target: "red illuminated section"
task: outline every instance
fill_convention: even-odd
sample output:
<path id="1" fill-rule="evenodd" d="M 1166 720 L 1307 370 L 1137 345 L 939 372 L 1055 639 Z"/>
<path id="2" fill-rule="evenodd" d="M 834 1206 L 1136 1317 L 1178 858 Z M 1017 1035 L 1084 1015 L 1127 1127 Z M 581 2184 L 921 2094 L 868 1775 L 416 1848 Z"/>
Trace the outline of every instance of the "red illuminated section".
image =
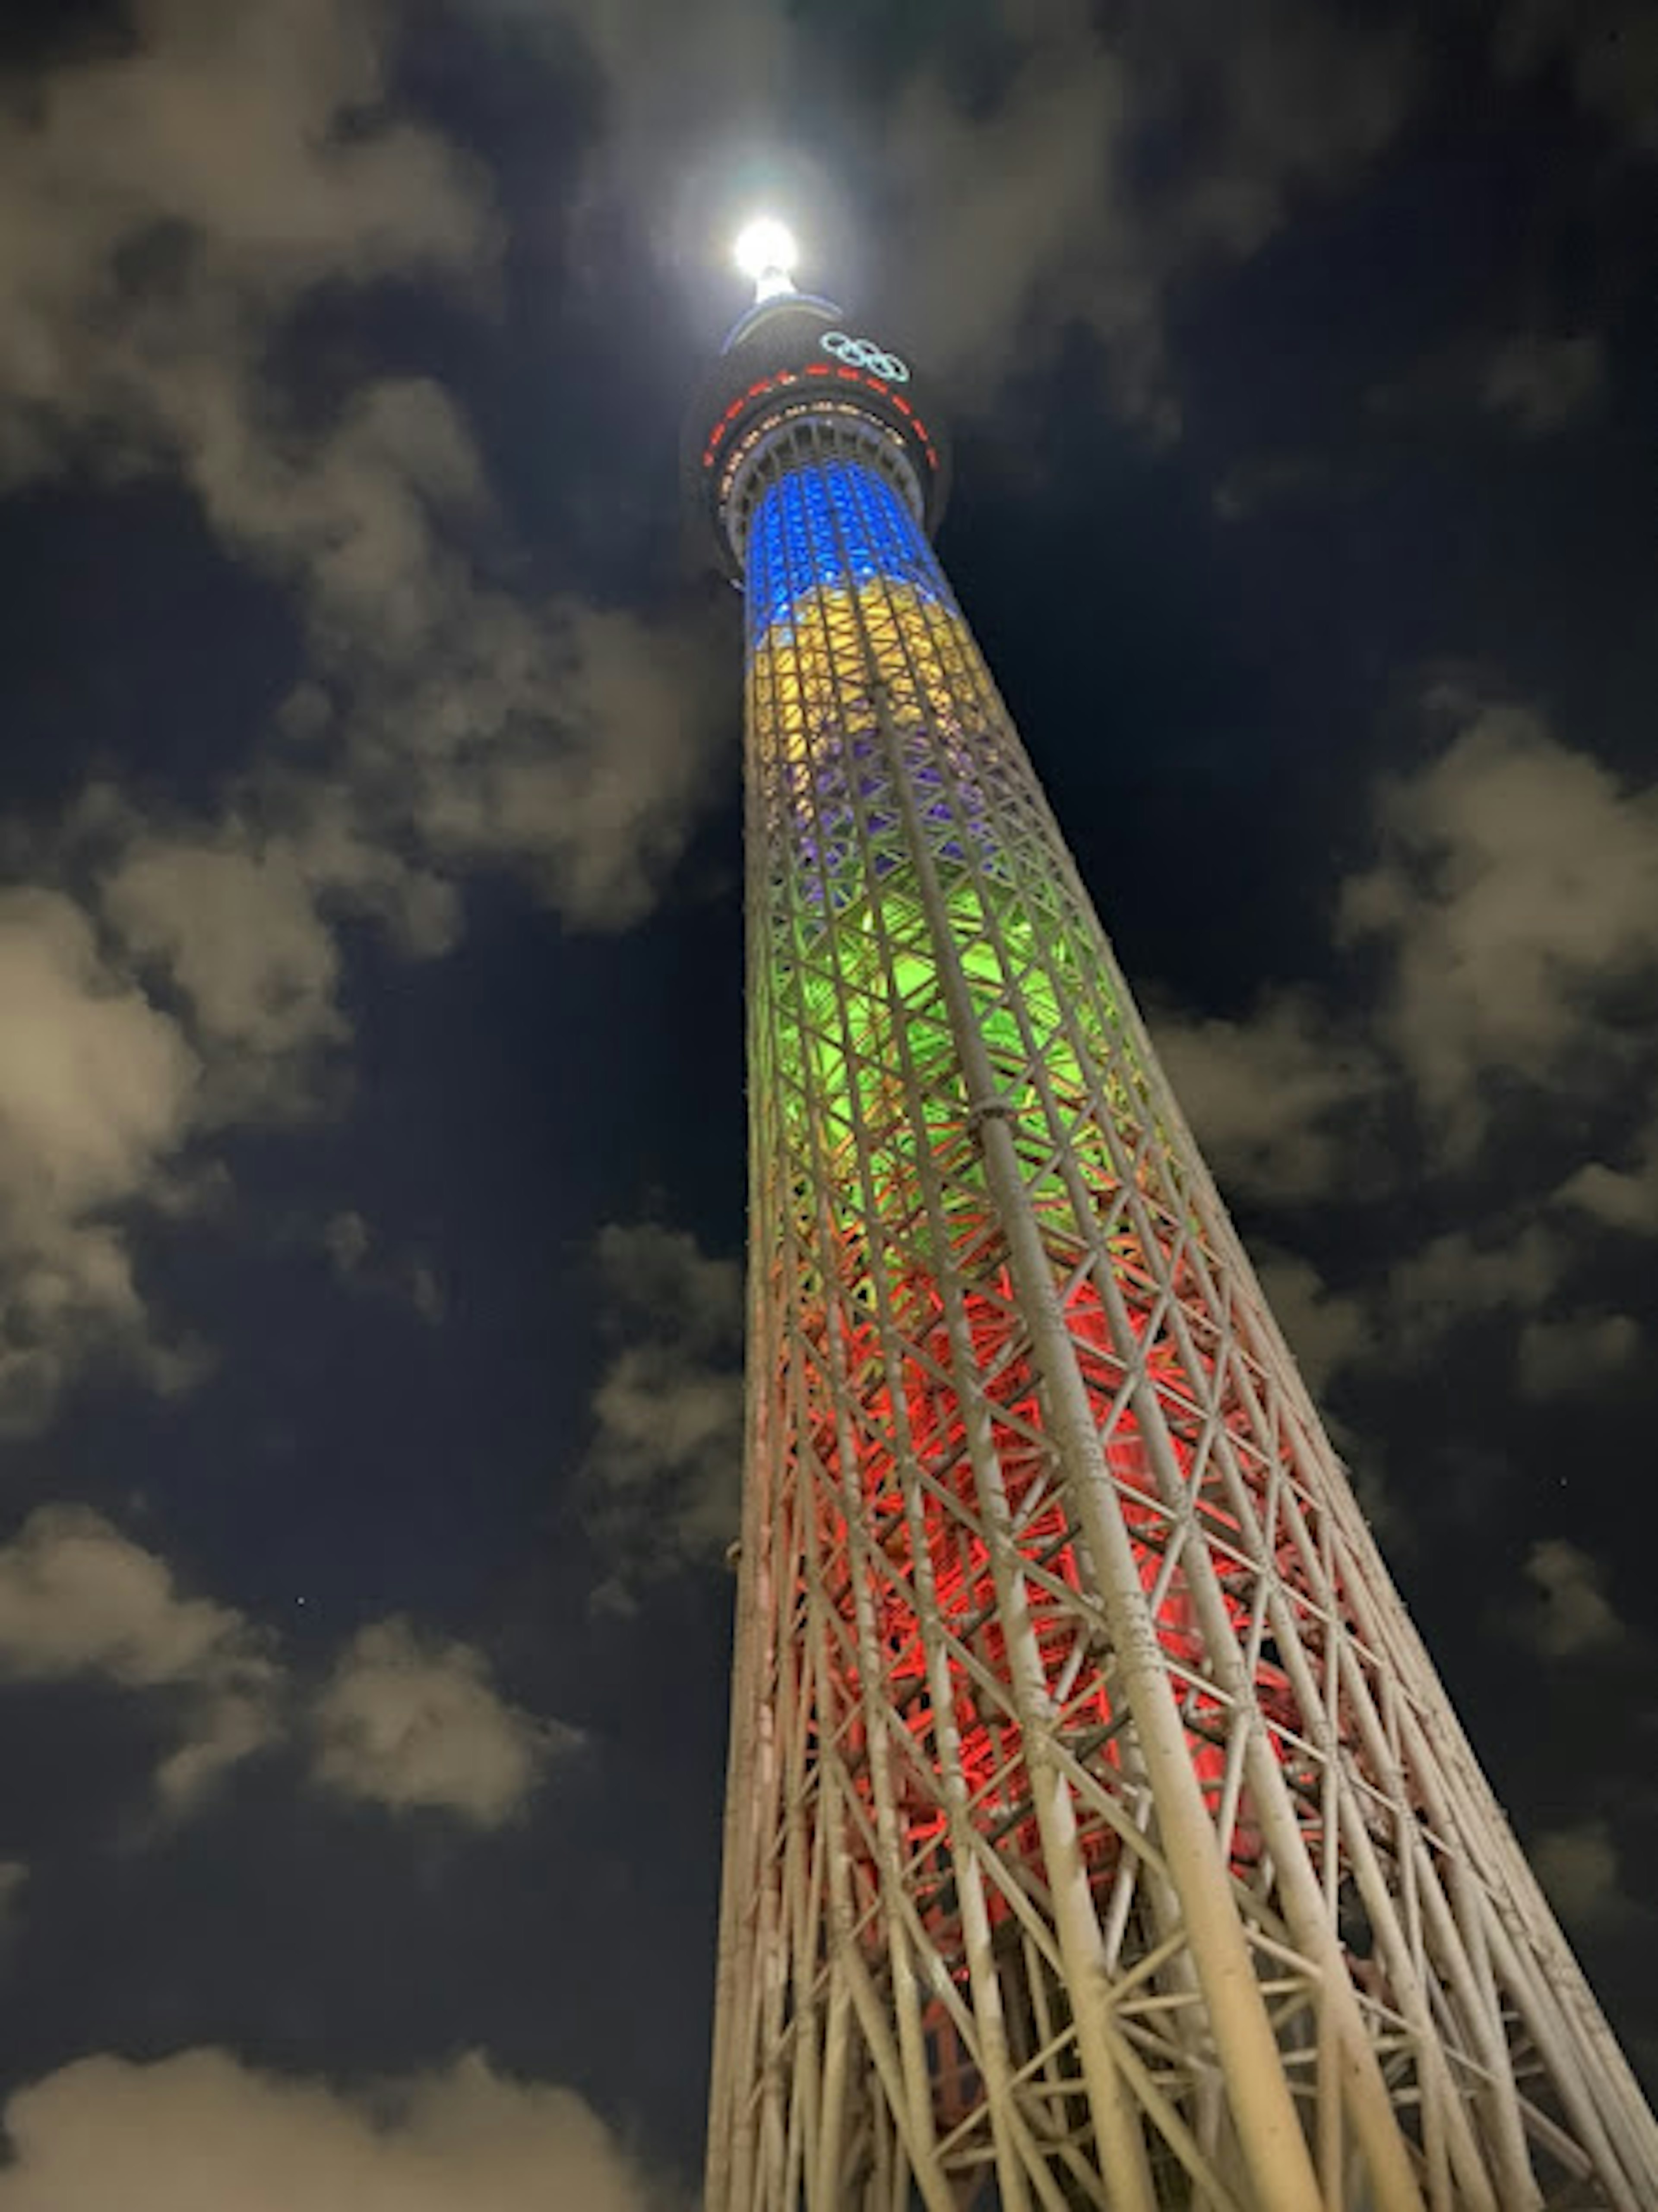
<path id="1" fill-rule="evenodd" d="M 903 1882 L 939 1954 L 959 1976 L 967 1972 L 941 1776 L 953 1762 L 965 1780 L 970 1821 L 998 1856 L 1020 1864 L 1040 1892 L 1048 1878 L 1023 1753 L 1007 1650 L 968 1439 L 968 1407 L 977 1395 L 990 1401 L 993 1447 L 1017 1544 L 1047 1692 L 1068 1749 L 1130 1816 L 1140 1784 L 1123 1768 L 1123 1738 L 1078 1536 L 1043 1434 L 1045 1413 L 1005 1270 L 966 1299 L 975 1389 L 957 1389 L 956 1353 L 936 1285 L 918 1273 L 894 1287 L 904 1352 L 898 1389 L 873 1316 L 838 1352 L 820 1341 L 823 1377 L 841 1366 L 859 1416 L 849 1433 L 829 1390 L 811 1391 L 810 1457 L 837 1479 L 821 1486 L 819 1544 L 829 1599 L 840 1620 L 839 1713 L 827 1713 L 858 1793 L 866 1850 L 853 1850 L 856 1883 L 871 1942 L 881 1929 L 878 1810 L 859 1672 L 856 1577 L 863 1576 L 839 1509 L 847 1437 L 852 1434 L 865 1525 L 878 1549 L 872 1584 L 884 1676 L 878 1703 L 901 1717 L 914 1752 L 888 1760 L 886 1771 L 902 1836 Z M 1186 1728 L 1189 1752 L 1235 1876 L 1255 1877 L 1264 1847 L 1249 1795 L 1227 1759 L 1230 1718 L 1210 1679 L 1172 1528 L 1135 1425 L 1118 1403 L 1123 1377 L 1096 1290 L 1085 1282 L 1071 1291 L 1066 1315 Z M 1290 1684 L 1271 1649 L 1256 1662 L 1255 1698 L 1292 1786 L 1311 1749 Z M 1206 1500 L 1201 1510 L 1235 1632 L 1247 1646 L 1249 1613 L 1241 1532 L 1219 1505 Z M 1079 1840 L 1103 1920 L 1123 1847 L 1118 1827 L 1078 1795 Z M 938 1710 L 918 1592 L 929 1582 L 945 1655 L 950 1711 Z M 1154 1346 L 1146 1362 L 1167 1413 L 1180 1417 L 1181 1369 Z M 985 1893 L 992 1928 L 1016 1937 L 1013 1906 L 993 1884 Z M 1175 1418 L 1170 1438 L 1189 1478 L 1196 1444 L 1179 1433 L 1192 1419 Z M 1315 1800 L 1303 1808 L 1312 1842 L 1320 1811 Z M 1231 1589 L 1223 1564 L 1229 1547 L 1239 1563 Z M 810 1334 L 828 1333 L 820 1311 Z"/>
<path id="2" fill-rule="evenodd" d="M 701 459 L 703 469 L 712 468 L 722 443 L 738 418 L 758 398 L 793 387 L 808 386 L 813 380 L 864 386 L 879 394 L 906 418 L 934 469 L 938 466 L 938 456 L 927 428 L 908 399 L 887 382 L 855 368 L 827 363 L 811 363 L 803 370 L 786 370 L 756 381 L 731 403 L 716 423 Z"/>

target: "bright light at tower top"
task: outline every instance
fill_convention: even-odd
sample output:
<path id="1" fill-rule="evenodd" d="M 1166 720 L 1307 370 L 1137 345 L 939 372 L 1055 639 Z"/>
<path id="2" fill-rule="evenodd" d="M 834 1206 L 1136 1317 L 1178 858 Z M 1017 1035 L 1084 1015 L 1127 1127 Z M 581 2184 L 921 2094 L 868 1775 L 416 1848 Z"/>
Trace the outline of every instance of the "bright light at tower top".
<path id="1" fill-rule="evenodd" d="M 757 301 L 793 290 L 791 273 L 798 260 L 798 247 L 793 236 L 786 225 L 773 217 L 762 216 L 748 222 L 738 237 L 733 254 L 738 268 L 755 283 Z"/>

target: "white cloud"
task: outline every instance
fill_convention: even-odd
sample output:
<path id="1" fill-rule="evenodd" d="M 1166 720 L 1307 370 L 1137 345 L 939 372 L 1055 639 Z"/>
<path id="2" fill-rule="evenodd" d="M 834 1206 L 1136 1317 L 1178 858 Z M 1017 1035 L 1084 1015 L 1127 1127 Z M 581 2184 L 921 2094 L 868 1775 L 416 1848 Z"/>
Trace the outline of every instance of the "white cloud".
<path id="1" fill-rule="evenodd" d="M 571 1729 L 533 1718 L 500 1697 L 483 1655 L 464 1643 L 424 1636 L 396 1616 L 361 1628 L 317 1689 L 300 1682 L 274 1642 L 237 1609 L 181 1592 L 167 1563 L 84 1506 L 39 1507 L 0 1553 L 0 1680 L 22 1683 L 88 1679 L 164 1700 L 176 1740 L 154 1777 L 159 1806 L 172 1816 L 195 1810 L 232 1766 L 305 1730 L 313 1779 L 329 1790 L 403 1812 L 423 1807 L 448 1813 L 481 1829 L 499 1827 L 524 1808 L 554 1753 L 576 1741 Z"/>
<path id="2" fill-rule="evenodd" d="M 332 1216 L 324 1226 L 320 1242 L 340 1281 L 358 1290 L 409 1304 L 428 1326 L 436 1327 L 444 1319 L 447 1301 L 434 1267 L 426 1260 L 411 1255 L 389 1255 L 363 1216 L 353 1209 Z"/>
<path id="3" fill-rule="evenodd" d="M 492 263 L 494 222 L 476 176 L 434 131 L 396 120 L 386 98 L 393 11 L 338 0 L 299 0 L 277 20 L 252 0 L 202 11 L 179 0 L 146 0 L 130 54 L 66 62 L 44 78 L 39 104 L 0 118 L 0 182 L 9 185 L 16 301 L 0 351 L 0 396 L 12 401 L 14 474 L 47 473 L 74 459 L 178 474 L 225 545 L 290 586 L 304 613 L 313 666 L 295 694 L 311 752 L 267 757 L 225 821 L 149 835 L 137 823 L 108 885 L 112 916 L 141 952 L 164 960 L 205 1033 L 264 1059 L 339 1034 L 329 909 L 381 911 L 416 951 L 440 951 L 453 932 L 444 867 L 510 866 L 581 921 L 629 921 L 650 903 L 703 795 L 717 714 L 711 658 L 694 627 L 567 601 L 532 606 L 477 580 L 455 524 L 495 526 L 474 442 L 449 394 L 427 377 L 381 377 L 344 394 L 332 419 L 301 426 L 268 371 L 270 341 L 314 287 L 404 273 L 476 283 Z M 122 284 L 117 257 L 158 253 L 149 281 Z"/>
<path id="4" fill-rule="evenodd" d="M 1529 1845 L 1528 1855 L 1537 1876 L 1562 1917 L 1580 1928 L 1618 1922 L 1641 1910 L 1623 1887 L 1620 1857 L 1606 1820 L 1594 1817 L 1540 1833 Z"/>
<path id="5" fill-rule="evenodd" d="M 0 1056 L 0 1434 L 42 1426 L 78 1368 L 100 1351 L 117 1356 L 158 1389 L 179 1388 L 193 1372 L 187 1353 L 158 1338 L 134 1275 L 125 1211 L 162 1181 L 197 1111 L 198 1062 L 179 1028 L 106 963 L 86 917 L 64 896 L 44 890 L 0 891 L 0 1006 L 5 1009 L 5 1051 Z"/>
<path id="6" fill-rule="evenodd" d="M 714 638 L 702 629 L 563 599 L 533 611 L 497 596 L 477 592 L 455 599 L 450 652 L 401 691 L 393 684 L 373 726 L 357 731 L 354 774 L 396 793 L 398 811 L 386 820 L 443 867 L 507 867 L 579 923 L 600 927 L 627 926 L 649 910 L 710 789 L 720 736 L 735 727 L 736 702 Z"/>
<path id="7" fill-rule="evenodd" d="M 1333 1291 L 1308 1259 L 1266 1246 L 1257 1265 L 1264 1292 L 1314 1392 L 1324 1390 L 1337 1375 L 1429 1368 L 1443 1357 L 1452 1335 L 1473 1324 L 1503 1320 L 1513 1353 L 1515 1385 L 1523 1397 L 1538 1401 L 1605 1388 L 1610 1380 L 1639 1372 L 1642 1332 L 1631 1316 L 1582 1309 L 1570 1289 L 1577 1257 L 1575 1246 L 1552 1224 L 1538 1221 L 1520 1229 L 1495 1220 L 1475 1231 L 1455 1231 L 1430 1238 L 1352 1290 Z"/>
<path id="8" fill-rule="evenodd" d="M 331 0 L 296 0 L 277 16 L 241 0 L 205 11 L 185 0 L 138 0 L 131 47 L 73 58 L 41 76 L 29 100 L 11 102 L 0 123 L 0 253 L 9 270 L 8 317 L 0 340 L 0 386 L 9 397 L 11 470 L 24 474 L 54 465 L 66 440 L 94 428 L 124 441 L 131 455 L 186 439 L 203 458 L 203 477 L 247 434 L 238 383 L 264 330 L 311 285 L 410 267 L 462 269 L 482 250 L 487 218 L 473 180 L 435 134 L 389 119 L 383 106 L 385 11 Z"/>
<path id="9" fill-rule="evenodd" d="M 686 1233 L 644 1224 L 608 1226 L 599 1234 L 598 1260 L 612 1327 L 623 1341 L 602 1376 L 592 1401 L 596 1431 L 583 1470 L 589 1523 L 616 1571 L 605 1596 L 625 1603 L 629 1585 L 721 1554 L 737 1533 L 742 1469 L 742 1273 L 738 1262 L 709 1258 Z"/>
<path id="10" fill-rule="evenodd" d="M 1251 1197 L 1286 1203 L 1326 1194 L 1339 1185 L 1349 1190 L 1376 1159 L 1365 1135 L 1365 1110 L 1378 1095 L 1382 1072 L 1363 1041 L 1339 1034 L 1305 993 L 1282 991 L 1268 994 L 1249 1020 L 1193 1019 L 1165 1011 L 1156 1018 L 1153 1042 L 1207 1158 L 1229 1188 Z"/>
<path id="11" fill-rule="evenodd" d="M 1363 1297 L 1333 1291 L 1309 1261 L 1297 1255 L 1268 1249 L 1256 1257 L 1256 1271 L 1268 1304 L 1291 1350 L 1310 1389 L 1316 1395 L 1340 1371 L 1361 1363 L 1372 1347 L 1376 1326 Z"/>
<path id="12" fill-rule="evenodd" d="M 1613 1651 L 1628 1646 L 1631 1633 L 1606 1594 L 1601 1570 L 1591 1556 L 1564 1539 L 1550 1539 L 1533 1544 L 1525 1563 L 1525 1572 L 1540 1594 L 1539 1601 L 1517 1624 L 1525 1638 L 1546 1658 L 1556 1659 Z"/>
<path id="13" fill-rule="evenodd" d="M 983 391 L 1082 322 L 1099 333 L 1119 404 L 1167 428 L 1177 415 L 1164 358 L 1164 312 L 1173 289 L 1202 268 L 1246 260 L 1279 228 L 1297 195 L 1333 189 L 1361 168 L 1397 130 L 1415 99 L 1418 57 L 1401 27 L 1355 25 L 1293 0 L 1218 14 L 1190 0 L 1127 6 L 1102 30 L 1096 10 L 1068 2 L 1037 11 L 1009 5 L 995 19 L 1005 46 L 997 98 L 987 101 L 942 70 L 914 81 L 879 150 L 891 167 L 906 315 L 927 333 L 929 355 L 961 385 Z M 1151 135 L 1166 155 L 1151 184 L 1139 158 Z"/>
<path id="14" fill-rule="evenodd" d="M 13 1680 L 50 1680 L 96 1673 L 131 1688 L 193 1680 L 244 1656 L 247 1626 L 240 1613 L 210 1601 L 180 1596 L 166 1562 L 134 1544 L 95 1511 L 81 1507 L 43 1506 L 32 1514 L 16 1537 L 0 1550 L 0 1668 Z"/>
<path id="15" fill-rule="evenodd" d="M 1529 435 L 1545 434 L 1582 416 L 1599 396 L 1603 386 L 1605 372 L 1602 343 L 1592 332 L 1557 337 L 1526 333 L 1508 337 L 1493 350 L 1483 365 L 1480 390 L 1483 404 Z"/>
<path id="16" fill-rule="evenodd" d="M 1359 1201 L 1399 1186 L 1409 1153 L 1387 1152 L 1414 1122 L 1434 1184 L 1471 1177 L 1461 1225 L 1398 1252 L 1398 1227 L 1377 1224 L 1398 1255 L 1357 1288 L 1334 1292 L 1308 1259 L 1268 1250 L 1261 1270 L 1270 1296 L 1315 1389 L 1345 1371 L 1418 1369 L 1437 1360 L 1451 1334 L 1484 1322 L 1505 1324 L 1519 1395 L 1536 1401 L 1597 1389 L 1643 1371 L 1640 1323 L 1606 1302 L 1585 1232 L 1593 1223 L 1639 1235 L 1658 1226 L 1658 1144 L 1649 1128 L 1637 1134 L 1627 1166 L 1590 1161 L 1542 1194 L 1503 1176 L 1505 1140 L 1551 1103 L 1564 1137 L 1587 1110 L 1628 1118 L 1631 1091 L 1649 1080 L 1649 1041 L 1631 1012 L 1658 967 L 1658 790 L 1628 791 L 1596 761 L 1558 742 L 1535 715 L 1441 690 L 1427 704 L 1451 729 L 1445 748 L 1380 794 L 1378 863 L 1346 881 L 1340 897 L 1343 937 L 1378 951 L 1376 1012 L 1368 1024 L 1349 1009 L 1338 1017 L 1306 988 L 1270 988 L 1243 1021 L 1160 1014 L 1154 1033 L 1176 1091 L 1225 1186 L 1262 1206 L 1293 1206 L 1315 1197 Z"/>
<path id="17" fill-rule="evenodd" d="M 1533 1222 L 1515 1233 L 1480 1234 L 1458 1230 L 1438 1236 L 1405 1256 L 1388 1271 L 1386 1295 L 1395 1320 L 1395 1333 L 1408 1346 L 1430 1347 L 1442 1331 L 1466 1320 L 1502 1311 L 1527 1313 L 1540 1308 L 1558 1291 L 1567 1265 L 1567 1255 L 1558 1237 L 1546 1225 Z"/>
<path id="18" fill-rule="evenodd" d="M 165 1560 L 137 1546 L 89 1508 L 53 1505 L 36 1509 L 11 1542 L 0 1549 L 0 1677 L 19 1682 L 98 1678 L 131 1691 L 167 1692 L 176 1710 L 180 1741 L 159 1768 L 155 1783 L 163 1806 L 174 1812 L 188 1809 L 226 1769 L 273 1741 L 279 1730 L 280 1670 L 243 1614 L 210 1601 L 182 1595 Z"/>
<path id="19" fill-rule="evenodd" d="M 0 998 L 32 1027 L 0 1073 L 0 1428 L 39 1427 L 94 1352 L 117 1349 L 155 1386 L 178 1388 L 201 1364 L 156 1339 L 134 1273 L 127 1208 L 177 1188 L 174 1154 L 190 1132 L 309 1109 L 349 1039 L 339 922 L 367 915 L 412 956 L 440 954 L 456 936 L 459 872 L 509 868 L 578 922 L 621 927 L 649 908 L 708 789 L 714 737 L 735 719 L 735 697 L 695 624 L 561 602 L 532 605 L 474 573 L 471 549 L 486 548 L 494 576 L 511 567 L 472 439 L 452 398 L 428 377 L 363 381 L 301 420 L 273 369 L 295 312 L 318 289 L 404 276 L 488 295 L 496 226 L 477 174 L 433 129 L 399 120 L 390 96 L 398 11 L 371 0 L 297 0 L 275 15 L 255 0 L 137 0 L 129 40 L 58 60 L 0 115 L 0 255 L 9 282 L 0 343 L 0 483 L 82 473 L 171 476 L 188 489 L 221 544 L 292 593 L 308 660 L 274 730 L 239 733 L 245 765 L 215 814 L 152 822 L 106 787 L 86 794 L 58 842 L 63 876 L 95 887 L 84 914 L 55 890 L 7 896 L 0 921 Z M 435 1316 L 442 1294 L 428 1268 L 406 1285 L 420 1311 Z"/>
<path id="20" fill-rule="evenodd" d="M 319 913 L 315 893 L 291 848 L 277 842 L 258 852 L 220 834 L 195 840 L 142 835 L 127 848 L 103 887 L 104 911 L 137 961 L 159 965 L 187 1004 L 191 1030 L 211 1071 L 219 1112 L 254 1112 L 283 1102 L 296 1103 L 307 1063 L 319 1048 L 343 1039 L 347 1028 L 336 1000 L 340 963 L 336 939 Z"/>
<path id="21" fill-rule="evenodd" d="M 1631 1049 L 1609 1016 L 1609 993 L 1658 961 L 1658 790 L 1628 791 L 1595 759 L 1561 744 L 1533 713 L 1441 694 L 1436 703 L 1462 724 L 1444 752 L 1382 794 L 1382 858 L 1375 868 L 1345 884 L 1341 908 L 1347 937 L 1376 941 L 1389 958 L 1391 979 L 1381 1029 L 1410 1075 L 1432 1127 L 1454 1158 L 1475 1151 L 1491 1123 L 1492 1080 L 1579 1081 L 1608 1056 Z"/>
<path id="22" fill-rule="evenodd" d="M 570 2089 L 513 2081 L 474 2053 L 441 2070 L 354 2093 L 254 2070 L 222 2050 L 197 2049 L 147 2065 L 106 2055 L 83 2058 L 13 2094 L 4 2111 L 13 2161 L 0 2170 L 0 2212 L 644 2212 L 658 2200 L 636 2166 L 592 2110 Z"/>
<path id="23" fill-rule="evenodd" d="M 1532 1399 L 1547 1399 L 1598 1390 L 1617 1377 L 1639 1373 L 1643 1334 L 1634 1317 L 1622 1313 L 1575 1313 L 1531 1320 L 1521 1328 L 1517 1348 L 1518 1381 L 1523 1395 Z"/>
<path id="24" fill-rule="evenodd" d="M 555 1750 L 574 1741 L 569 1730 L 555 1729 L 505 1702 L 495 1688 L 483 1656 L 467 1645 L 420 1636 L 407 1621 L 395 1618 L 362 1629 L 339 1661 L 313 1710 L 315 1777 L 340 1794 L 399 1811 L 431 1808 L 450 1812 L 484 1830 L 502 1826 L 525 1808 Z"/>
<path id="25" fill-rule="evenodd" d="M 1588 754 L 1561 744 L 1536 714 L 1442 686 L 1424 703 L 1448 741 L 1414 771 L 1383 783 L 1376 799 L 1377 860 L 1339 886 L 1338 946 L 1376 956 L 1380 1005 L 1368 1022 L 1335 1012 L 1304 987 L 1269 988 L 1246 1019 L 1158 1014 L 1157 1048 L 1199 1138 L 1229 1188 L 1268 1203 L 1367 1194 L 1394 1176 L 1381 1142 L 1406 1103 L 1412 1108 L 1436 1174 L 1464 1171 L 1478 1163 L 1516 1100 L 1552 1090 L 1607 1106 L 1648 1078 L 1649 1042 L 1630 992 L 1658 974 L 1658 787 L 1631 788 Z M 1591 1161 L 1558 1186 L 1553 1206 L 1636 1231 L 1658 1223 L 1658 1123 L 1638 1137 L 1627 1169 Z M 1561 1231 L 1556 1219 L 1525 1248 L 1528 1265 Z M 1457 1262 L 1454 1243 L 1438 1255 L 1442 1275 Z M 1502 1241 L 1487 1229 L 1473 1243 L 1485 1248 Z M 1485 1272 L 1493 1283 L 1503 1261 L 1492 1255 Z"/>
<path id="26" fill-rule="evenodd" d="M 1599 1160 L 1585 1164 L 1564 1182 L 1555 1194 L 1558 1203 L 1579 1212 L 1611 1228 L 1631 1234 L 1658 1235 L 1658 1121 L 1640 1132 L 1632 1164 L 1628 1169 L 1615 1169 Z"/>
<path id="27" fill-rule="evenodd" d="M 1179 412 L 1164 357 L 1165 309 L 1173 289 L 1206 267 L 1247 259 L 1280 227 L 1297 195 L 1336 189 L 1387 143 L 1413 105 L 1420 70 L 1410 35 L 1389 25 L 1332 21 L 1311 0 L 1270 0 L 1218 13 L 1199 0 L 1134 0 L 1104 16 L 1084 0 L 1013 0 L 903 27 L 884 46 L 887 100 L 840 99 L 853 81 L 841 39 L 822 39 L 810 11 L 780 11 L 750 0 L 711 0 L 690 11 L 667 0 L 610 0 L 577 18 L 605 78 L 609 131 L 590 155 L 580 213 L 598 226 L 644 205 L 688 212 L 663 217 L 665 280 L 689 266 L 701 295 L 722 230 L 742 214 L 709 179 L 762 173 L 780 204 L 810 213 L 807 276 L 815 286 L 857 286 L 862 312 L 880 316 L 879 269 L 858 283 L 862 246 L 838 185 L 855 167 L 869 179 L 868 209 L 878 210 L 888 301 L 960 397 L 983 398 L 1012 370 L 1048 360 L 1077 322 L 1098 332 L 1117 404 L 1166 428 Z M 839 128 L 840 178 L 814 168 L 797 146 L 775 143 L 775 85 L 787 73 L 808 74 Z M 533 51 L 558 39 L 565 25 L 527 0 L 472 0 L 475 16 Z"/>

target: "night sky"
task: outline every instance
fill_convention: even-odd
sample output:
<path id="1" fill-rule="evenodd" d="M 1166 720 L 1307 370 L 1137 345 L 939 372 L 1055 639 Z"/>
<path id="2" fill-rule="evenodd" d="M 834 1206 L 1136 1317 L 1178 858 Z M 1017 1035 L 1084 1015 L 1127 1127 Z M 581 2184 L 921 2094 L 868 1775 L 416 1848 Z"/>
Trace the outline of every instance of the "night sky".
<path id="1" fill-rule="evenodd" d="M 677 501 L 681 414 L 745 292 L 726 254 L 740 216 L 772 207 L 803 236 L 801 279 L 933 371 L 953 404 L 957 487 L 938 544 L 1431 1651 L 1637 2069 L 1658 2078 L 1658 1600 L 1651 1590 L 1658 1222 L 1658 22 L 1633 2 L 1204 0 L 13 0 L 0 39 L 0 1435 L 8 1470 L 0 1524 L 0 2212 L 637 2212 L 693 2198 L 705 2096 L 738 1455 L 744 1187 L 738 599 L 699 565 Z"/>

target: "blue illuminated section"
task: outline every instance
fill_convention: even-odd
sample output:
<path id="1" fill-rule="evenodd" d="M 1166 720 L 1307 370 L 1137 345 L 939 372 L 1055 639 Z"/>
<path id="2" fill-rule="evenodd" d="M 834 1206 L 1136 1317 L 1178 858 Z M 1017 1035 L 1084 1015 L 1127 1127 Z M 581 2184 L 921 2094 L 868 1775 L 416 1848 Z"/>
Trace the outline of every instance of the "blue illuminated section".
<path id="1" fill-rule="evenodd" d="M 859 590 L 878 581 L 905 583 L 929 601 L 947 601 L 948 594 L 931 549 L 905 501 L 880 475 L 857 462 L 831 461 L 794 469 L 768 488 L 755 511 L 749 534 L 747 580 L 749 642 L 751 651 L 774 626 L 791 622 L 805 593 L 848 586 Z"/>

